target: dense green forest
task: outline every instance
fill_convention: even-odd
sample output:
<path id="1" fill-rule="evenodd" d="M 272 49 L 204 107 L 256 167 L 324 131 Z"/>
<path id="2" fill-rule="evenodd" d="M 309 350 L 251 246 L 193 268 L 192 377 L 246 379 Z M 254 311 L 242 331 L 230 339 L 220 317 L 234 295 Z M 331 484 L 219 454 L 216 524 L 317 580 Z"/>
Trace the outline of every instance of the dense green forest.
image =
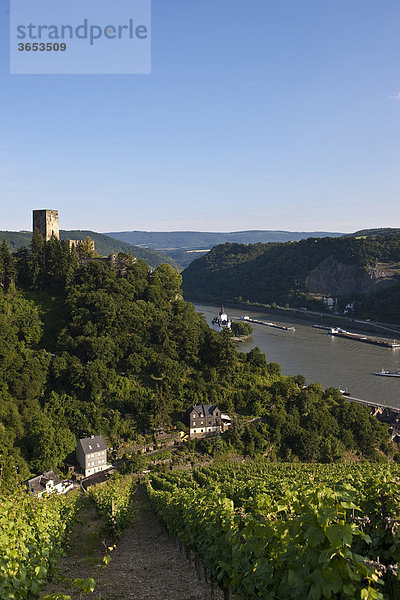
<path id="1" fill-rule="evenodd" d="M 108 256 L 115 253 L 123 252 L 127 254 L 131 253 L 136 258 L 145 260 L 152 268 L 156 268 L 160 264 L 165 263 L 169 264 L 179 271 L 183 268 L 172 258 L 163 252 L 158 252 L 152 249 L 138 247 L 123 241 L 119 241 L 113 238 L 103 234 L 85 230 L 60 230 L 60 240 L 74 239 L 72 240 L 83 240 L 89 236 L 95 243 L 96 252 L 101 256 Z M 15 252 L 22 247 L 29 248 L 32 238 L 32 232 L 18 232 L 0 231 L 0 240 L 5 239 L 11 250 Z"/>
<path id="2" fill-rule="evenodd" d="M 101 433 L 113 442 L 123 439 L 134 440 L 136 435 L 157 426 L 168 427 L 175 421 L 182 421 L 184 412 L 194 403 L 216 403 L 231 414 L 251 415 L 262 419 L 249 428 L 242 429 L 238 420 L 226 443 L 248 454 L 268 453 L 277 458 L 331 461 L 347 454 L 375 459 L 397 454 L 384 426 L 370 416 L 364 407 L 349 404 L 333 389 L 325 391 L 318 385 L 305 386 L 304 377 L 282 377 L 278 364 L 268 362 L 257 347 L 246 354 L 237 351 L 229 333 L 217 334 L 181 295 L 179 274 L 167 264 L 161 264 L 152 273 L 144 261 L 133 262 L 128 255 L 121 256 L 123 268 L 117 269 L 95 261 L 81 267 L 75 250 L 70 251 L 67 244 L 52 238 L 47 244 L 35 231 L 30 249 L 11 254 L 5 241 L 0 247 L 0 447 L 2 476 L 9 481 L 63 465 L 64 460 L 75 448 L 76 438 Z"/>
<path id="3" fill-rule="evenodd" d="M 191 264 L 183 273 L 183 289 L 185 296 L 189 299 L 217 302 L 222 301 L 244 301 L 295 306 L 314 306 L 313 301 L 307 292 L 306 279 L 312 270 L 325 259 L 331 257 L 346 265 L 354 265 L 361 269 L 380 263 L 396 264 L 400 262 L 400 233 L 391 233 L 387 235 L 364 236 L 333 238 L 311 238 L 297 242 L 244 245 L 227 243 L 216 247 L 209 253 Z M 367 297 L 352 293 L 350 298 L 358 300 L 358 307 L 382 319 L 399 320 L 400 308 L 400 281 L 388 289 Z"/>

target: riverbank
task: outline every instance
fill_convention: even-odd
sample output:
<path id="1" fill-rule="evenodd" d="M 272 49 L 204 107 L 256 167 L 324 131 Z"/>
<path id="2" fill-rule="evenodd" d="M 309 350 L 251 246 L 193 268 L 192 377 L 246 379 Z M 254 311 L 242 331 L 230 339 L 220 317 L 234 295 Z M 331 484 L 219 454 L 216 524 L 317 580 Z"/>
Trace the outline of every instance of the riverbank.
<path id="1" fill-rule="evenodd" d="M 361 331 L 380 333 L 390 338 L 396 335 L 400 337 L 400 324 L 387 323 L 375 321 L 370 321 L 328 313 L 324 313 L 296 308 L 290 308 L 276 306 L 270 307 L 266 305 L 255 303 L 246 303 L 224 302 L 224 307 L 234 309 L 242 309 L 245 315 L 248 310 L 264 313 L 268 313 L 279 314 L 287 316 L 292 315 L 299 319 L 310 322 L 325 325 L 332 325 L 332 326 L 357 329 Z M 215 306 L 216 303 L 207 302 L 190 299 L 188 301 L 194 304 L 201 304 L 207 306 Z"/>
<path id="2" fill-rule="evenodd" d="M 284 375 L 303 375 L 308 383 L 318 382 L 325 388 L 332 387 L 349 390 L 352 397 L 364 399 L 372 403 L 400 407 L 400 378 L 378 377 L 374 374 L 382 369 L 396 371 L 400 369 L 400 348 L 384 347 L 329 335 L 328 331 L 311 327 L 319 322 L 325 327 L 335 326 L 309 315 L 307 317 L 294 311 L 275 311 L 270 313 L 252 310 L 242 305 L 238 307 L 224 307 L 232 320 L 240 319 L 245 315 L 257 320 L 270 321 L 283 326 L 295 326 L 295 332 L 254 324 L 250 340 L 236 345 L 241 352 L 248 352 L 257 345 L 266 355 L 267 361 L 278 363 Z M 203 314 L 209 326 L 220 307 L 207 305 L 195 305 L 196 310 Z M 353 322 L 350 326 L 347 321 L 343 328 L 350 331 L 355 331 L 359 328 Z M 399 334 L 393 333 L 389 341 L 400 338 Z M 385 338 L 380 332 L 376 337 Z"/>
<path id="3" fill-rule="evenodd" d="M 245 342 L 251 339 L 251 335 L 244 335 L 240 336 L 232 336 L 231 340 L 238 343 Z"/>

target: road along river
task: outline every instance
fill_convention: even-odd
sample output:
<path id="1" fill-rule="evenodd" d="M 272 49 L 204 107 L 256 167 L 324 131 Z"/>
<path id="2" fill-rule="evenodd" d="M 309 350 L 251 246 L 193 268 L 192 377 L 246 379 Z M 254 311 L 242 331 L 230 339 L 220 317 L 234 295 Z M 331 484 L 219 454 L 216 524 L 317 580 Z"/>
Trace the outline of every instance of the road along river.
<path id="1" fill-rule="evenodd" d="M 267 360 L 280 363 L 283 375 L 303 374 L 307 383 L 320 382 L 325 388 L 331 386 L 348 390 L 353 397 L 360 398 L 368 401 L 400 408 L 400 378 L 396 378 L 377 376 L 372 373 L 382 370 L 396 371 L 400 369 L 400 348 L 395 349 L 385 348 L 347 339 L 331 337 L 326 331 L 312 328 L 307 322 L 288 315 L 250 311 L 243 309 L 227 309 L 228 317 L 233 318 L 248 315 L 249 317 L 286 326 L 295 326 L 295 332 L 280 330 L 252 323 L 253 331 L 251 339 L 238 345 L 239 350 L 246 352 L 256 345 L 267 355 Z M 208 323 L 219 313 L 221 307 L 195 304 L 196 310 L 204 315 Z M 356 331 L 349 327 L 349 331 Z"/>

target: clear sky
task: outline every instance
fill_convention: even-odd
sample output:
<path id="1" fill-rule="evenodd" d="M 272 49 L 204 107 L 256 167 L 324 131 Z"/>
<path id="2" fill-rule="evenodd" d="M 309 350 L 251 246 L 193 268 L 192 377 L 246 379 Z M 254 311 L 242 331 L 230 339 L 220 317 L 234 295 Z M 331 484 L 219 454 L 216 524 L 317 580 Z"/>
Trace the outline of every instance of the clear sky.
<path id="1" fill-rule="evenodd" d="M 31 229 L 32 208 L 58 208 L 62 229 L 90 229 L 98 231 L 143 230 L 194 230 L 225 231 L 253 229 L 352 231 L 361 228 L 383 226 L 400 227 L 400 2 L 394 0 L 152 0 L 152 75 L 9 75 L 8 4 L 0 0 L 0 229 Z"/>

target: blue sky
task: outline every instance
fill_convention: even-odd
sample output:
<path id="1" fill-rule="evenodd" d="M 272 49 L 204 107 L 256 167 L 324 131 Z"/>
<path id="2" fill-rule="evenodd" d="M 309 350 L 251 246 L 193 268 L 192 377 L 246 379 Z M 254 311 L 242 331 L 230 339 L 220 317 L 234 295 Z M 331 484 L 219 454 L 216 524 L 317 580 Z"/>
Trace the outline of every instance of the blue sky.
<path id="1" fill-rule="evenodd" d="M 59 208 L 62 228 L 103 231 L 134 230 L 194 230 L 225 231 L 253 229 L 352 231 L 365 227 L 400 226 L 400 2 L 392 0 L 201 0 L 152 0 L 152 75 L 9 75 L 8 4 L 0 0 L 0 229 L 30 229 L 32 208 Z"/>

